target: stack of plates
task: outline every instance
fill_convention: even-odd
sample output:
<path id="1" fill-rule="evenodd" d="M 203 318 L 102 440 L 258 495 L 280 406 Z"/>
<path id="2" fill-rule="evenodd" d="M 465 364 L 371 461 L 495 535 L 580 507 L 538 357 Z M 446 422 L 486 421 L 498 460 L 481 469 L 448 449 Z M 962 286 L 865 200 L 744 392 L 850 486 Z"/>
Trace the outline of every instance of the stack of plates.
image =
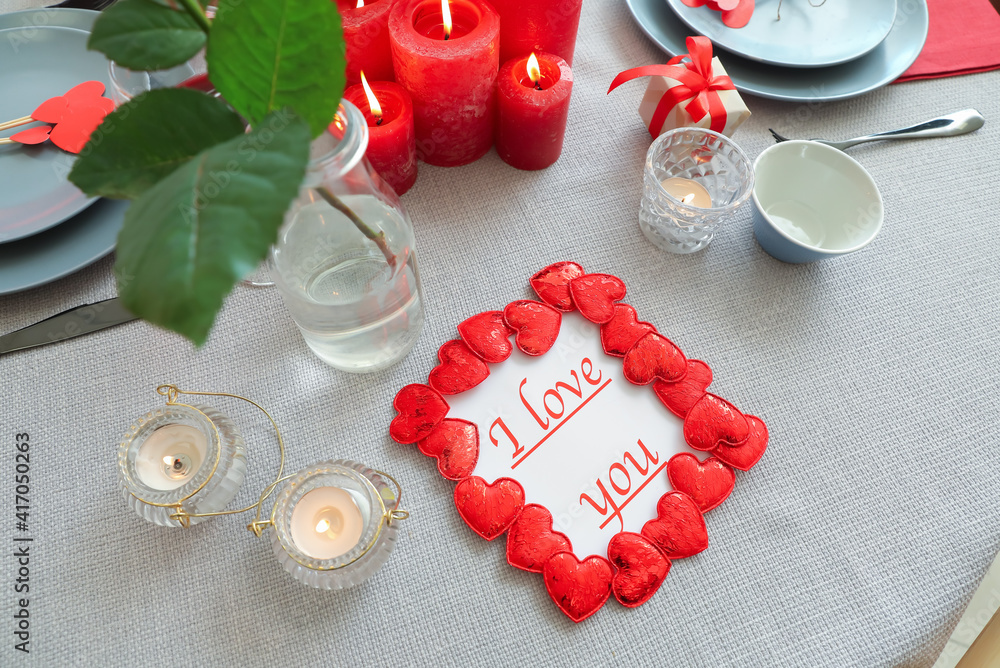
<path id="1" fill-rule="evenodd" d="M 98 260 L 113 250 L 128 202 L 88 198 L 66 179 L 76 157 L 47 142 L 36 146 L 0 145 L 0 294 L 16 292 L 64 277 Z M 28 115 L 44 100 L 62 94 L 83 81 L 99 80 L 109 87 L 108 65 L 104 55 L 85 48 L 97 12 L 73 9 L 42 9 L 0 15 L 0 91 L 0 122 Z M 0 133 L 4 138 L 33 125 L 27 125 Z"/>
<path id="2" fill-rule="evenodd" d="M 690 35 L 703 35 L 709 37 L 733 82 L 740 91 L 772 99 L 803 102 L 815 102 L 850 98 L 874 90 L 895 80 L 914 62 L 924 45 L 928 28 L 927 6 L 924 0 L 875 0 L 829 0 L 821 5 L 804 0 L 785 0 L 781 5 L 781 21 L 777 20 L 779 0 L 757 0 L 753 16 L 745 27 L 737 29 L 728 28 L 721 22 L 721 14 L 706 7 L 690 8 L 678 0 L 626 0 L 635 19 L 643 30 L 659 47 L 672 56 L 687 53 L 685 38 Z"/>

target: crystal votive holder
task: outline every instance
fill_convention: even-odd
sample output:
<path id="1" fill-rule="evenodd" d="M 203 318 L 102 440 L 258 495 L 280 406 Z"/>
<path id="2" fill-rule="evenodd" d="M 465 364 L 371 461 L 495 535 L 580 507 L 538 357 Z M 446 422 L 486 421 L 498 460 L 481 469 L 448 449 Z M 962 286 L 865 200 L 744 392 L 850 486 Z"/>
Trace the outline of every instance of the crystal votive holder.
<path id="1" fill-rule="evenodd" d="M 714 131 L 699 128 L 685 127 L 669 131 L 659 136 L 649 148 L 644 169 L 644 185 L 639 217 L 641 231 L 652 243 L 663 250 L 681 254 L 696 252 L 710 243 L 720 225 L 735 214 L 752 194 L 754 179 L 751 161 L 731 139 Z M 669 193 L 664 183 L 670 179 L 676 184 Z M 690 194 L 681 194 L 685 188 L 683 184 L 689 184 Z"/>
<path id="2" fill-rule="evenodd" d="M 189 515 L 220 512 L 233 500 L 242 484 L 246 469 L 245 445 L 242 437 L 230 418 L 210 406 L 178 404 L 168 404 L 141 417 L 130 426 L 118 449 L 119 479 L 121 492 L 129 506 L 144 519 L 162 526 L 183 527 L 199 523 L 208 518 Z"/>
<path id="3" fill-rule="evenodd" d="M 307 467 L 289 478 L 278 491 L 272 515 L 275 530 L 272 534 L 272 550 L 282 566 L 297 580 L 316 589 L 336 590 L 349 588 L 364 582 L 384 565 L 393 550 L 397 537 L 395 521 L 406 516 L 405 512 L 397 510 L 399 491 L 388 484 L 382 473 L 350 460 L 330 460 Z"/>

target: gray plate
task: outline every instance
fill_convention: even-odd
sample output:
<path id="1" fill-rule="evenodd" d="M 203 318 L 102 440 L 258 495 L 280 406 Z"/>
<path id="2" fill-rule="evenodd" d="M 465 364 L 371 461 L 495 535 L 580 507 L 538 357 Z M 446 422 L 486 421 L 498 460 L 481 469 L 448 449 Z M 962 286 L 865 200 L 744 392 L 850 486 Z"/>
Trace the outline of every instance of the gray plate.
<path id="1" fill-rule="evenodd" d="M 0 29 L 0 91 L 0 118 L 4 121 L 27 115 L 45 100 L 63 93 L 83 81 L 100 80 L 109 85 L 107 61 L 102 54 L 85 50 L 89 33 L 77 28 L 56 26 L 49 20 L 46 25 Z M 33 146 L 14 144 L 0 145 L 0 243 L 21 239 L 49 228 L 69 218 L 94 202 L 96 198 L 88 197 L 65 178 L 75 158 L 48 142 Z M 4 137 L 38 124 L 34 123 L 3 132 Z"/>
<path id="2" fill-rule="evenodd" d="M 792 0 L 781 3 L 781 20 L 777 21 L 779 0 L 758 0 L 749 23 L 741 29 L 729 28 L 723 24 L 720 13 L 706 7 L 690 8 L 680 0 L 665 0 L 675 13 L 698 34 L 707 36 L 719 47 L 753 60 L 768 64 L 790 67 L 826 67 L 851 61 L 868 53 L 883 41 L 892 27 L 897 11 L 896 0 L 828 0 L 818 7 L 799 0 Z"/>
<path id="3" fill-rule="evenodd" d="M 816 102 L 851 98 L 887 85 L 907 70 L 922 50 L 927 34 L 928 16 L 926 3 L 920 0 L 908 0 L 898 4 L 895 22 L 885 40 L 869 53 L 854 61 L 833 67 L 808 69 L 779 67 L 761 64 L 738 56 L 724 53 L 721 57 L 729 75 L 740 91 L 772 99 L 802 102 Z M 625 0 L 642 31 L 670 56 L 686 53 L 685 39 L 690 30 L 667 6 L 664 0 Z"/>

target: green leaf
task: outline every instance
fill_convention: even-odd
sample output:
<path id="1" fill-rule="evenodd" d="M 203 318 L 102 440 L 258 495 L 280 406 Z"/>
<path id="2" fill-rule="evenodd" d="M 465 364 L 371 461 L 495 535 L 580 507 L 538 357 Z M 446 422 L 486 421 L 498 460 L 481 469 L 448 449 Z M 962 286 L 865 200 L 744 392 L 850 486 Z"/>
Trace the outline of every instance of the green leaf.
<path id="1" fill-rule="evenodd" d="M 130 101 L 106 117 L 76 161 L 68 179 L 87 194 L 115 198 L 133 199 L 203 150 L 244 133 L 244 121 L 223 102 L 206 94 L 187 89 L 159 89 L 149 91 Z"/>
<path id="2" fill-rule="evenodd" d="M 133 70 L 154 70 L 165 69 L 182 64 L 197 54 L 205 46 L 206 34 L 191 15 L 185 12 L 171 9 L 152 0 L 121 0 L 101 13 L 96 22 L 88 42 L 88 49 L 99 51 L 118 64 Z"/>
<path id="3" fill-rule="evenodd" d="M 217 89 L 230 104 L 253 125 L 270 111 L 290 106 L 308 122 L 314 137 L 319 135 L 333 119 L 343 93 L 345 78 L 345 54 L 339 14 L 332 0 L 221 0 L 208 40 L 207 55 L 210 77 Z"/>
<path id="4" fill-rule="evenodd" d="M 291 111 L 279 111 L 266 116 L 252 132 L 206 149 L 133 201 L 118 239 L 116 268 L 120 297 L 127 308 L 139 317 L 188 337 L 197 345 L 204 343 L 226 295 L 241 277 L 256 269 L 276 237 L 285 212 L 299 190 L 309 158 L 310 135 L 308 125 Z"/>

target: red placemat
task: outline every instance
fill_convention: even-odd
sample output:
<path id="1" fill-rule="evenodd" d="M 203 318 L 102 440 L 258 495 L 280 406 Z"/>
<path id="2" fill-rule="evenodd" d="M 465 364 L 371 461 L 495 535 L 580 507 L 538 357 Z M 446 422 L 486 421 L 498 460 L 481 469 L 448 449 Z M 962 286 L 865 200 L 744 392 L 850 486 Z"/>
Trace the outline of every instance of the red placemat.
<path id="1" fill-rule="evenodd" d="M 913 65 L 899 78 L 897 82 L 977 73 L 1000 68 L 1000 16 L 989 0 L 928 0 L 929 20 L 929 32 L 925 46 Z"/>

